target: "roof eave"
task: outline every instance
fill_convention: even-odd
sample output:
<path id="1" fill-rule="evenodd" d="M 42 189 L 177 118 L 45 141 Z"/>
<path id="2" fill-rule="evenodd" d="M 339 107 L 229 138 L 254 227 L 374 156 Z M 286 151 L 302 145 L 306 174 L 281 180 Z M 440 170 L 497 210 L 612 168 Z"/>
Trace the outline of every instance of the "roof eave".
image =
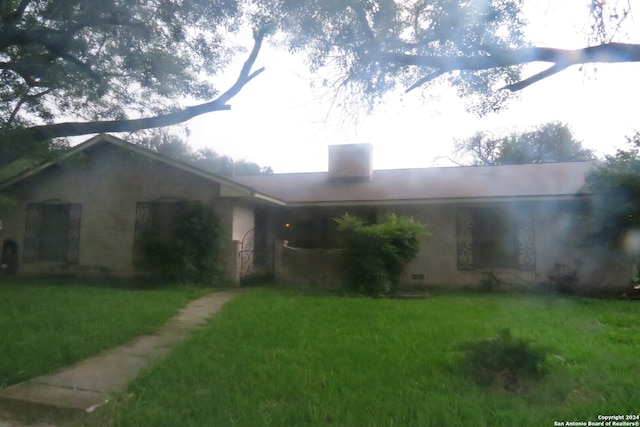
<path id="1" fill-rule="evenodd" d="M 427 198 L 421 199 L 397 199 L 375 200 L 345 200 L 325 201 L 303 202 L 287 202 L 286 207 L 329 207 L 352 206 L 374 206 L 409 205 L 467 204 L 489 203 L 496 202 L 529 202 L 552 201 L 566 201 L 584 198 L 590 195 L 589 193 L 577 193 L 573 194 L 543 195 L 511 196 L 470 197 Z"/>
<path id="2" fill-rule="evenodd" d="M 262 193 L 254 192 L 252 195 L 254 198 L 281 206 L 288 206 L 290 205 L 286 202 L 280 199 Z"/>
<path id="3" fill-rule="evenodd" d="M 23 180 L 35 175 L 48 168 L 92 146 L 108 137 L 110 135 L 97 135 L 65 152 L 54 159 L 42 163 L 17 175 L 9 180 L 0 183 L 0 190 L 6 189 Z"/>
<path id="4" fill-rule="evenodd" d="M 18 175 L 0 184 L 0 190 L 8 188 L 32 176 L 36 175 L 44 170 L 89 148 L 102 142 L 106 142 L 159 162 L 175 167 L 179 169 L 217 183 L 225 185 L 241 193 L 246 197 L 254 197 L 260 199 L 268 200 L 280 204 L 284 204 L 284 202 L 271 196 L 257 192 L 252 188 L 212 173 L 204 171 L 182 162 L 167 157 L 144 148 L 140 147 L 108 134 L 101 134 L 95 136 L 80 144 L 72 148 L 55 159 L 41 164 Z"/>

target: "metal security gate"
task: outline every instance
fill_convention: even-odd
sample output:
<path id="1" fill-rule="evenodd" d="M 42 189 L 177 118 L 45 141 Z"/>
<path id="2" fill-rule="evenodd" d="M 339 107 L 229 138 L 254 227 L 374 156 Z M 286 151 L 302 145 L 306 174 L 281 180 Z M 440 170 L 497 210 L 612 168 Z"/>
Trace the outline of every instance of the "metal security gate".
<path id="1" fill-rule="evenodd" d="M 238 258 L 240 282 L 247 285 L 252 284 L 265 283 L 273 280 L 274 265 L 274 258 L 273 241 L 269 245 L 262 227 L 252 229 L 245 233 L 240 243 Z"/>
<path id="2" fill-rule="evenodd" d="M 240 250 L 238 256 L 239 256 L 240 272 L 240 277 L 241 279 L 253 273 L 254 269 L 255 241 L 255 227 L 245 233 L 241 242 Z"/>

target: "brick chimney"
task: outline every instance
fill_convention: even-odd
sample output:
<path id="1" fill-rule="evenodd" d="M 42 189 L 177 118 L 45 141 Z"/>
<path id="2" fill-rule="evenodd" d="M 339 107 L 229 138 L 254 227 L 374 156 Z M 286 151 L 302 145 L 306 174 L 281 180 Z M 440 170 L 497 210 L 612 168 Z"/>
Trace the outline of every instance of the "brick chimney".
<path id="1" fill-rule="evenodd" d="M 372 144 L 346 144 L 344 145 L 333 145 L 329 146 L 329 181 L 372 181 Z"/>

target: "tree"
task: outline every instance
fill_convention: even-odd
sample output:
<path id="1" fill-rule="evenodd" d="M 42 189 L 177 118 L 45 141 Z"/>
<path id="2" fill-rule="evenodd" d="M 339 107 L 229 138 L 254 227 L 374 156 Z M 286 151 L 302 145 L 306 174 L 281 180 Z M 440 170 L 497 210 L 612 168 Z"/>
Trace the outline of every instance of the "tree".
<path id="1" fill-rule="evenodd" d="M 98 3 L 91 0 L 0 0 L 0 145 L 20 143 L 29 152 L 55 138 L 105 132 L 129 132 L 181 123 L 203 113 L 230 109 L 228 102 L 264 69 L 252 70 L 266 34 L 279 27 L 291 51 L 304 52 L 313 71 L 329 65 L 336 68 L 338 76 L 325 83 L 349 90 L 352 99 L 373 105 L 384 93 L 402 84 L 410 90 L 447 78 L 481 115 L 502 108 L 511 93 L 573 65 L 594 62 L 640 61 L 640 45 L 626 43 L 621 30 L 631 11 L 630 2 L 620 6 L 614 1 L 591 0 L 592 45 L 574 50 L 529 46 L 524 35 L 523 0 L 243 0 L 196 0 L 190 1 L 150 0 L 105 0 Z M 254 44 L 235 83 L 222 92 L 213 87 L 208 76 L 221 72 L 233 53 L 226 36 L 248 22 L 255 27 Z M 541 60 L 553 64 L 546 71 L 522 79 L 523 64 Z M 180 101 L 188 96 L 202 103 L 185 108 Z"/>
<path id="2" fill-rule="evenodd" d="M 608 155 L 602 165 L 594 170 L 587 176 L 585 188 L 594 194 L 592 215 L 593 227 L 597 232 L 595 237 L 599 240 L 618 246 L 624 243 L 623 238 L 632 230 L 638 231 L 640 224 L 640 132 L 636 132 L 633 136 L 626 138 L 630 148 L 626 150 L 618 150 L 615 155 Z"/>
<path id="3" fill-rule="evenodd" d="M 475 0 L 464 2 L 453 0 L 426 1 L 358 0 L 335 1 L 309 0 L 296 2 L 272 0 L 271 9 L 282 30 L 288 34 L 287 42 L 293 51 L 305 51 L 312 70 L 317 70 L 325 66 L 333 66 L 340 73 L 336 81 L 330 83 L 356 94 L 371 105 L 383 94 L 401 84 L 413 88 L 444 75 L 463 58 L 489 58 L 494 52 L 524 45 L 523 25 L 520 0 Z M 513 63 L 501 68 L 476 67 L 449 77 L 464 97 L 481 92 L 488 96 L 487 104 L 499 103 L 505 98 L 503 93 L 488 91 L 499 81 L 516 82 L 520 76 L 520 64 Z M 426 65 L 414 63 L 420 58 L 431 58 L 435 63 Z"/>
<path id="4" fill-rule="evenodd" d="M 94 133 L 131 131 L 180 123 L 202 113 L 229 109 L 228 101 L 263 70 L 252 70 L 266 32 L 262 29 L 254 32 L 254 45 L 235 83 L 222 93 L 215 88 L 208 77 L 220 73 L 235 51 L 228 45 L 227 33 L 237 31 L 241 22 L 241 4 L 232 0 L 197 0 L 186 2 L 167 1 L 105 0 L 98 2 L 90 0 L 1 0 L 0 8 L 0 144 L 7 145 L 17 140 L 32 147 L 54 138 Z M 178 100 L 186 97 L 206 102 L 183 109 Z M 70 117 L 84 121 L 59 122 L 60 117 Z"/>
<path id="5" fill-rule="evenodd" d="M 176 160 L 191 164 L 203 170 L 220 175 L 225 176 L 257 175 L 262 174 L 272 174 L 273 170 L 269 167 L 263 167 L 253 162 L 243 159 L 239 160 L 235 160 L 229 156 L 220 154 L 208 148 L 196 150 L 179 136 L 161 130 L 153 133 L 152 136 L 139 138 L 136 142 L 140 145 Z"/>
<path id="6" fill-rule="evenodd" d="M 512 93 L 574 65 L 597 62 L 617 62 L 640 61 L 640 45 L 627 43 L 622 30 L 631 12 L 631 3 L 599 0 L 590 0 L 592 23 L 590 45 L 576 50 L 533 46 L 528 43 L 523 33 L 525 21 L 522 11 L 523 0 L 414 0 L 404 1 L 382 0 L 355 0 L 335 1 L 313 0 L 265 0 L 281 28 L 288 33 L 288 46 L 294 51 L 305 51 L 312 70 L 328 65 L 339 69 L 339 76 L 326 83 L 348 90 L 350 95 L 355 94 L 372 104 L 383 94 L 401 84 L 409 91 L 446 78 L 480 115 L 501 109 Z M 552 66 L 527 78 L 522 76 L 523 64 L 545 62 Z"/>
<path id="7" fill-rule="evenodd" d="M 562 162 L 594 160 L 595 156 L 592 150 L 584 148 L 581 142 L 576 140 L 567 124 L 552 122 L 540 126 L 536 129 L 522 133 L 512 133 L 506 136 L 499 136 L 484 132 L 479 132 L 467 139 L 456 142 L 455 152 L 457 157 L 471 157 L 469 164 L 478 165 L 518 164 L 535 163 Z"/>
<path id="8" fill-rule="evenodd" d="M 250 175 L 273 174 L 272 168 L 268 166 L 261 166 L 256 163 L 243 159 L 236 160 L 226 155 L 222 155 L 210 149 L 205 148 L 197 151 L 194 156 L 193 163 L 202 169 L 224 176 L 237 176 Z"/>

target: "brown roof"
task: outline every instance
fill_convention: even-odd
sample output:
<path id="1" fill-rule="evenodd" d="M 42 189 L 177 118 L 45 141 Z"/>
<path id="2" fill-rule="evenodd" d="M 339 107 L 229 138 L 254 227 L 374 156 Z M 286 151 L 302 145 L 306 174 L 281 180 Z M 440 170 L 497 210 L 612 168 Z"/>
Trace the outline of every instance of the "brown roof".
<path id="1" fill-rule="evenodd" d="M 237 182 L 292 205 L 309 205 L 390 202 L 439 202 L 466 199 L 493 198 L 519 198 L 562 197 L 573 196 L 581 192 L 586 174 L 597 164 L 593 162 L 573 162 L 517 165 L 452 167 L 413 169 L 375 170 L 371 181 L 361 182 L 328 181 L 328 172 L 279 174 L 235 177 Z"/>
<path id="2" fill-rule="evenodd" d="M 269 201 L 274 203 L 281 204 L 281 200 L 274 200 L 267 195 L 255 191 L 254 189 L 235 181 L 176 160 L 131 143 L 108 134 L 99 134 L 74 147 L 55 159 L 41 164 L 21 172 L 4 181 L 0 181 L 0 190 L 7 188 L 23 180 L 35 175 L 61 161 L 100 144 L 110 144 L 133 152 L 160 162 L 177 168 L 220 184 L 235 191 L 238 196 L 252 197 Z"/>

